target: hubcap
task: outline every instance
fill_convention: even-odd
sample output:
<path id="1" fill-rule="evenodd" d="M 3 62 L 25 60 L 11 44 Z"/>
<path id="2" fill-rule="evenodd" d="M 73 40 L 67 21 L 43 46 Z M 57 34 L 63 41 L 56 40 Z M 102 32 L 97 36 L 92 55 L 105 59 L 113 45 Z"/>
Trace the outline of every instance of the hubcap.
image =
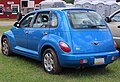
<path id="1" fill-rule="evenodd" d="M 8 45 L 6 39 L 4 42 L 3 40 L 2 48 L 3 54 L 8 55 Z"/>
<path id="2" fill-rule="evenodd" d="M 46 53 L 44 57 L 44 65 L 46 70 L 48 71 L 52 71 L 54 68 L 54 62 L 53 57 L 51 53 Z"/>

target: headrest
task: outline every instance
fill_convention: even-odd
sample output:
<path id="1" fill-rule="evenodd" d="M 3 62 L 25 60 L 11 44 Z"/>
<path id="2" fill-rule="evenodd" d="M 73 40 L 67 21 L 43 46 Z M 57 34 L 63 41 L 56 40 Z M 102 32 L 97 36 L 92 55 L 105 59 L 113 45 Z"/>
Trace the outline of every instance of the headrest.
<path id="1" fill-rule="evenodd" d="M 48 16 L 47 15 L 43 15 L 42 18 L 42 22 L 48 22 Z"/>

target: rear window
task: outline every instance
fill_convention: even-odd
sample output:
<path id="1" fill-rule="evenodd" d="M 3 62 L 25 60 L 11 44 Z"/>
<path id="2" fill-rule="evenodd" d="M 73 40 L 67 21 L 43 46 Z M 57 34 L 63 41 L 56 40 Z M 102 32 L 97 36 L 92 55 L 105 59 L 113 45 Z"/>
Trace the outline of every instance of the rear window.
<path id="1" fill-rule="evenodd" d="M 101 17 L 101 16 L 97 14 L 97 13 L 93 11 L 79 10 L 69 10 L 68 12 L 68 16 L 72 27 L 75 28 L 106 28 L 106 25 L 104 21 Z"/>

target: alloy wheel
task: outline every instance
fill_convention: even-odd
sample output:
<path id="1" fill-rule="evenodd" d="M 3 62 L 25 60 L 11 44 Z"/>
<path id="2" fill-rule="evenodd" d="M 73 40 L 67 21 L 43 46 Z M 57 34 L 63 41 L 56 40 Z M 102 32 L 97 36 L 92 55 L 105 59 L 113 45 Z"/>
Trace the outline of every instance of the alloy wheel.
<path id="1" fill-rule="evenodd" d="M 54 62 L 52 54 L 48 52 L 48 53 L 45 54 L 44 59 L 44 65 L 46 70 L 48 71 L 52 71 L 54 68 Z"/>

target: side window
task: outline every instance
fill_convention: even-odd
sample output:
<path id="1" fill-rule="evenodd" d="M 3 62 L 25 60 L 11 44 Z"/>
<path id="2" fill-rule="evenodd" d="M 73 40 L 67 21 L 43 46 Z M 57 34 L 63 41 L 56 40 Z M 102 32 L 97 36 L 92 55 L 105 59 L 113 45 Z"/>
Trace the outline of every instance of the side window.
<path id="1" fill-rule="evenodd" d="M 34 22 L 33 27 L 36 28 L 47 28 L 49 25 L 48 21 L 49 23 L 49 12 L 40 12 L 42 13 L 38 13 L 38 14 L 35 21 Z"/>
<path id="2" fill-rule="evenodd" d="M 12 11 L 13 14 L 17 14 L 18 11 L 19 13 L 19 5 L 17 4 L 13 4 L 15 5 L 11 5 Z"/>
<path id="3" fill-rule="evenodd" d="M 120 12 L 116 14 L 111 18 L 112 23 L 113 22 L 120 22 Z"/>
<path id="4" fill-rule="evenodd" d="M 57 15 L 55 13 L 51 13 L 50 23 L 50 27 L 57 27 L 58 23 Z"/>
<path id="5" fill-rule="evenodd" d="M 32 20 L 33 17 L 34 19 L 35 14 L 31 14 L 27 16 L 26 16 L 22 21 L 20 25 L 22 27 L 30 27 L 30 24 Z"/>
<path id="6" fill-rule="evenodd" d="M 0 4 L 0 14 L 4 13 L 3 12 L 3 6 L 4 5 Z"/>

